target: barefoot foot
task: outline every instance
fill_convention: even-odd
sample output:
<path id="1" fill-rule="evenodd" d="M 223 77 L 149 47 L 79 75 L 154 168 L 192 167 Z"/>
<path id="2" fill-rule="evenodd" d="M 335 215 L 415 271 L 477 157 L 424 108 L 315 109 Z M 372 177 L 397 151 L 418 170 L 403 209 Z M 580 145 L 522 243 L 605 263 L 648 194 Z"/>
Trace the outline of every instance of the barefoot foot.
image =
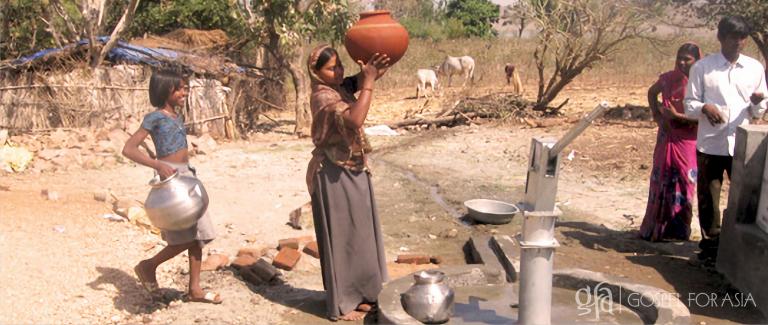
<path id="1" fill-rule="evenodd" d="M 364 312 L 355 310 L 340 316 L 339 319 L 345 321 L 355 321 L 364 319 L 367 313 L 368 312 Z"/>
<path id="2" fill-rule="evenodd" d="M 159 288 L 156 278 L 156 272 L 155 268 L 151 266 L 148 260 L 142 261 L 133 268 L 137 277 L 142 286 L 150 293 L 156 292 Z"/>
<path id="3" fill-rule="evenodd" d="M 360 303 L 356 309 L 357 311 L 366 312 L 366 313 L 371 311 L 374 307 L 374 305 L 373 304 L 365 303 Z"/>

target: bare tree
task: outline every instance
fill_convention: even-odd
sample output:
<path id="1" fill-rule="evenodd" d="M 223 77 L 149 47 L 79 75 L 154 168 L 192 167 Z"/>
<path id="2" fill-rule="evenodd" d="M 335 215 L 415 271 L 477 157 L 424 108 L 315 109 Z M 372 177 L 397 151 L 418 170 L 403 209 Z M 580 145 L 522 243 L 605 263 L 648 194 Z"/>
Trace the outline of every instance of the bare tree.
<path id="1" fill-rule="evenodd" d="M 65 40 L 69 42 L 73 42 L 81 35 L 81 31 L 77 28 L 72 18 L 68 15 L 66 10 L 60 0 L 51 0 L 50 4 L 47 8 L 54 11 L 63 22 L 66 27 L 66 31 L 61 33 L 72 37 Z M 53 20 L 49 23 L 53 23 Z"/>
<path id="2" fill-rule="evenodd" d="M 598 0 L 527 0 L 519 2 L 518 9 L 524 12 L 523 17 L 529 17 L 539 30 L 539 43 L 534 52 L 534 57 L 538 74 L 538 88 L 535 109 L 544 110 L 568 84 L 580 74 L 602 60 L 614 54 L 618 45 L 631 39 L 646 37 L 654 29 L 652 21 L 661 11 L 660 5 L 649 4 L 643 5 L 631 0 L 602 1 Z"/>
<path id="3" fill-rule="evenodd" d="M 89 41 L 88 55 L 91 67 L 95 68 L 101 65 L 106 55 L 115 45 L 123 31 L 129 26 L 132 21 L 140 0 L 130 0 L 117 24 L 111 32 L 109 41 L 103 46 L 96 40 L 96 36 L 107 31 L 105 15 L 109 14 L 106 11 L 108 0 L 80 0 L 76 2 L 80 13 L 80 19 L 75 19 L 68 14 L 61 0 L 50 0 L 49 6 L 45 8 L 42 20 L 46 23 L 56 43 L 72 42 L 79 38 L 86 37 Z M 65 33 L 59 33 L 55 24 L 56 19 L 63 21 L 66 28 Z M 62 34 L 68 34 L 74 37 L 67 38 Z M 54 11 L 58 17 L 54 18 Z"/>
<path id="4" fill-rule="evenodd" d="M 129 4 L 126 7 L 124 12 L 111 34 L 109 40 L 101 50 L 97 58 L 92 63 L 92 67 L 98 67 L 103 61 L 107 53 L 114 47 L 123 31 L 131 24 L 136 10 L 139 4 L 140 0 L 130 0 Z M 103 20 L 101 17 L 103 14 L 103 2 L 102 5 L 99 21 Z"/>
<path id="5" fill-rule="evenodd" d="M 529 17 L 526 16 L 531 13 L 521 9 L 525 8 L 523 2 L 519 2 L 514 5 L 508 5 L 503 7 L 500 19 L 502 26 L 517 25 L 517 34 L 518 38 L 522 38 L 523 33 L 525 28 L 529 22 Z"/>
<path id="6" fill-rule="evenodd" d="M 89 40 L 89 48 L 88 46 L 89 60 L 94 68 L 93 64 L 98 60 L 99 50 L 98 43 L 96 37 L 99 32 L 101 22 L 100 17 L 103 10 L 105 0 L 82 0 L 77 3 L 84 25 L 85 35 Z"/>

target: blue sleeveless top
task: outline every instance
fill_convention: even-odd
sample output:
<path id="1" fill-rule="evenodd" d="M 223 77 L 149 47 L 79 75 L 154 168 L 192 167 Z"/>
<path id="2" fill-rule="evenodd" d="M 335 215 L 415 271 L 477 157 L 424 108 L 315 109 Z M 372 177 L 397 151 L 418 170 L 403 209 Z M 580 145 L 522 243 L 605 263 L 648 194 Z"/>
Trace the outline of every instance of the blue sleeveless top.
<path id="1" fill-rule="evenodd" d="M 183 119 L 180 115 L 175 119 L 164 114 L 159 110 L 157 110 L 145 115 L 141 127 L 149 132 L 157 152 L 157 156 L 162 158 L 183 149 L 188 147 L 186 136 L 186 132 L 184 128 Z"/>

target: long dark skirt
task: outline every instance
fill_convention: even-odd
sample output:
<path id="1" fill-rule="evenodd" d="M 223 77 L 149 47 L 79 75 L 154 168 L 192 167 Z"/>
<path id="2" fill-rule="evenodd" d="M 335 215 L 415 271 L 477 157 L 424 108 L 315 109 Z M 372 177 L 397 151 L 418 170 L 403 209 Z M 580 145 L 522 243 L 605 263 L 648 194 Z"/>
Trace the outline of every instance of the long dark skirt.
<path id="1" fill-rule="evenodd" d="M 387 278 L 386 262 L 379 219 L 377 213 L 369 174 L 365 172 L 353 172 L 326 161 L 315 178 L 312 199 L 313 216 L 321 263 L 323 282 L 327 297 L 328 318 L 335 320 L 341 315 L 353 311 L 361 302 L 375 302 L 384 282 Z"/>

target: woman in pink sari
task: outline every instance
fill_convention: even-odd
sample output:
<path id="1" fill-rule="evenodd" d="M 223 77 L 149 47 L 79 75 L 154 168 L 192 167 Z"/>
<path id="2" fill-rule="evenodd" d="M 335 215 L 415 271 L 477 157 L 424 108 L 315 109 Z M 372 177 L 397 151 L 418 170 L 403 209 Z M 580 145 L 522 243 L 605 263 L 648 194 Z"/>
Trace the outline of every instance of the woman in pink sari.
<path id="1" fill-rule="evenodd" d="M 685 117 L 683 103 L 690 67 L 702 57 L 699 47 L 692 43 L 687 43 L 678 48 L 675 69 L 661 75 L 658 80 L 648 89 L 648 101 L 654 119 L 658 125 L 657 140 L 654 152 L 647 207 L 640 229 L 640 236 L 644 239 L 652 241 L 673 240 L 688 240 L 691 232 L 690 226 L 692 218 L 692 200 L 695 195 L 697 173 L 696 148 L 697 120 Z M 662 95 L 662 102 L 658 103 L 658 94 Z"/>

